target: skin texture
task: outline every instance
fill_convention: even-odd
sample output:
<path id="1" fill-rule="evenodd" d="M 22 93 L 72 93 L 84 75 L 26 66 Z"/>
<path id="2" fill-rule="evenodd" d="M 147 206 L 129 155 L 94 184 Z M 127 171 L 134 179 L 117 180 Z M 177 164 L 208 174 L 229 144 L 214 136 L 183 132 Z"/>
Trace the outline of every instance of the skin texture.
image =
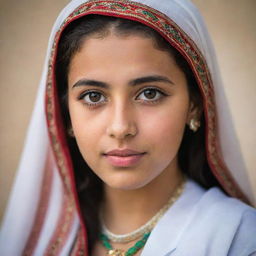
<path id="1" fill-rule="evenodd" d="M 190 103 L 186 80 L 183 72 L 179 69 L 174 60 L 168 53 L 155 48 L 151 39 L 133 35 L 122 37 L 112 33 L 103 38 L 91 37 L 85 40 L 81 48 L 71 60 L 68 78 L 68 102 L 72 126 L 78 146 L 86 162 L 105 184 L 105 201 L 102 210 L 104 221 L 111 231 L 115 233 L 123 233 L 130 232 L 142 225 L 156 213 L 167 201 L 181 180 L 181 174 L 177 162 L 177 154 L 182 138 L 185 125 L 195 113 Z M 113 149 L 130 149 L 139 152 L 139 160 L 133 161 L 121 161 L 121 166 L 114 165 L 105 154 Z M 95 255 L 105 255 L 105 249 L 96 244 Z M 156 81 L 146 81 L 136 80 L 138 78 L 154 76 Z M 130 244 L 120 244 L 115 246 L 126 249 Z M 146 207 L 147 211 L 143 211 Z"/>

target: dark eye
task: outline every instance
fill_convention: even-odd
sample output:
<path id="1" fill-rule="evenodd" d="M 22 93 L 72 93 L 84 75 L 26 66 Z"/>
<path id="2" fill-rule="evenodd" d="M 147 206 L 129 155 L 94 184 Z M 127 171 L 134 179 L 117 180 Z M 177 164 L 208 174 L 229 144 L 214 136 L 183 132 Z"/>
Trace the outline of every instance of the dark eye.
<path id="1" fill-rule="evenodd" d="M 144 90 L 138 95 L 137 99 L 145 101 L 154 101 L 160 99 L 164 94 L 158 90 L 153 88 L 148 88 Z"/>
<path id="2" fill-rule="evenodd" d="M 96 104 L 101 103 L 105 101 L 105 97 L 99 92 L 93 91 L 89 92 L 88 92 L 81 97 L 85 102 L 85 103 L 90 104 Z"/>

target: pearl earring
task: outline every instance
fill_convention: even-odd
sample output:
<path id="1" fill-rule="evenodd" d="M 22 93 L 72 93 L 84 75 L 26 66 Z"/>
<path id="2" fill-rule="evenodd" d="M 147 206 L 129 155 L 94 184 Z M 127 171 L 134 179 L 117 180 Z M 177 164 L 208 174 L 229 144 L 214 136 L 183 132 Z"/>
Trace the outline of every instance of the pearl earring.
<path id="1" fill-rule="evenodd" d="M 196 132 L 200 126 L 200 121 L 199 121 L 195 119 L 191 119 L 189 125 L 190 129 L 194 132 Z"/>

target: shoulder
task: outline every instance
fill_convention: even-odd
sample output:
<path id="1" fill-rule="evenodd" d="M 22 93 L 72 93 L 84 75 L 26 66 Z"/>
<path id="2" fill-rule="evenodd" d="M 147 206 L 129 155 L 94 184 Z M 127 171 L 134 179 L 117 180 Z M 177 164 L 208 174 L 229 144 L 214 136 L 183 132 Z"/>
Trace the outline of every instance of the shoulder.
<path id="1" fill-rule="evenodd" d="M 215 187 L 212 188 L 207 190 L 203 192 L 201 197 L 197 204 L 195 206 L 199 207 L 206 213 L 210 214 L 219 213 L 214 217 L 228 217 L 228 218 L 232 217 L 232 219 L 237 218 L 241 218 L 246 212 L 250 212 L 253 214 L 251 215 L 256 215 L 256 209 L 246 204 L 235 198 L 230 197 L 225 194 L 219 188 Z M 195 183 L 194 187 L 195 186 L 200 186 Z"/>
<path id="2" fill-rule="evenodd" d="M 236 199 L 228 197 L 219 188 L 213 188 L 206 190 L 192 180 L 187 181 L 184 191 L 178 200 L 173 204 L 159 221 L 156 226 L 152 231 L 150 236 L 141 254 L 147 256 L 156 255 L 185 256 L 189 255 L 204 256 L 228 256 L 247 256 L 256 251 L 256 241 L 255 237 L 256 231 L 256 210 Z"/>
<path id="3" fill-rule="evenodd" d="M 211 188 L 207 190 L 203 188 L 195 182 L 190 179 L 187 183 L 183 196 L 189 201 L 196 197 L 196 201 L 195 199 L 192 207 L 196 209 L 200 207 L 200 211 L 205 212 L 203 213 L 215 216 L 216 218 L 225 217 L 239 218 L 243 216 L 245 212 L 250 212 L 254 217 L 256 214 L 256 209 L 250 206 L 235 198 L 230 197 L 226 195 L 223 191 L 216 187 Z M 216 216 L 215 213 L 219 213 Z M 183 204 L 184 208 L 186 206 Z"/>
<path id="4" fill-rule="evenodd" d="M 235 225 L 235 223 L 245 222 L 243 221 L 250 222 L 256 224 L 256 209 L 244 203 L 237 199 L 230 197 L 225 194 L 218 188 L 215 187 L 208 190 L 206 190 L 198 202 L 195 206 L 201 213 L 206 219 L 208 215 L 212 220 L 215 220 L 221 223 L 231 224 Z"/>
<path id="5" fill-rule="evenodd" d="M 253 208 L 236 199 L 227 196 L 218 188 L 212 188 L 208 190 L 201 189 L 201 197 L 194 206 L 189 225 L 188 224 L 184 238 L 186 240 L 198 236 L 201 240 L 208 248 L 212 247 L 215 251 L 217 247 L 218 249 L 226 251 L 226 255 L 248 255 L 253 252 L 256 252 L 256 241 L 255 237 L 256 231 L 256 210 Z M 197 184 L 192 182 L 192 187 L 201 187 Z M 236 254 L 232 253 L 236 252 Z"/>

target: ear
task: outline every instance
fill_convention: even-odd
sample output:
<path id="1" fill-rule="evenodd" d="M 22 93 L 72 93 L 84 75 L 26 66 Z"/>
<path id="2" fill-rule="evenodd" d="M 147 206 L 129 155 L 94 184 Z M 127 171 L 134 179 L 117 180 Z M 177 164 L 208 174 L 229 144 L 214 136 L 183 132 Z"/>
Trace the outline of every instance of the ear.
<path id="1" fill-rule="evenodd" d="M 189 125 L 191 120 L 193 119 L 199 121 L 200 121 L 203 110 L 203 107 L 198 105 L 199 104 L 196 104 L 192 101 L 190 101 L 189 111 L 188 111 L 186 124 L 188 124 Z"/>

